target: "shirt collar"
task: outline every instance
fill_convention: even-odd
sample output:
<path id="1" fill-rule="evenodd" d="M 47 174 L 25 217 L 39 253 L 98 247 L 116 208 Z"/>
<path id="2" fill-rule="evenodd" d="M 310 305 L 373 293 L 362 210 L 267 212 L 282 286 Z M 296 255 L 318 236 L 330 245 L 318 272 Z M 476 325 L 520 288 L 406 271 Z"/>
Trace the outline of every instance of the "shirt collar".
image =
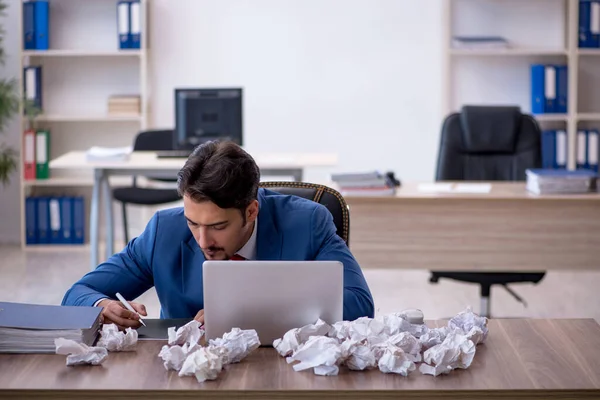
<path id="1" fill-rule="evenodd" d="M 251 236 L 244 246 L 236 253 L 241 256 L 248 260 L 256 260 L 257 245 L 256 247 L 257 236 L 257 232 L 258 218 L 256 218 L 254 222 L 253 232 L 252 232 Z"/>

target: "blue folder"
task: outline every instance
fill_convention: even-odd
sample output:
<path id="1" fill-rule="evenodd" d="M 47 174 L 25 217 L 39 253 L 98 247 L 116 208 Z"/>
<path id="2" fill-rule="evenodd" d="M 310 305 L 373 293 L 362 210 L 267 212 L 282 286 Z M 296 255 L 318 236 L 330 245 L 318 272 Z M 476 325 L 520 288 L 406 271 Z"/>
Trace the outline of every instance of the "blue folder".
<path id="1" fill-rule="evenodd" d="M 23 25 L 23 46 L 25 50 L 36 50 L 35 22 L 35 17 L 34 19 L 35 11 L 35 6 L 34 2 L 29 1 L 23 3 L 22 7 L 23 19 L 22 23 Z"/>
<path id="2" fill-rule="evenodd" d="M 34 20 L 35 42 L 35 46 L 36 50 L 49 50 L 49 13 L 50 13 L 48 0 L 36 0 L 34 3 Z"/>
<path id="3" fill-rule="evenodd" d="M 50 230 L 49 209 L 49 197 L 37 197 L 37 244 L 46 244 L 50 243 L 50 235 L 49 228 Z"/>
<path id="4" fill-rule="evenodd" d="M 83 197 L 80 196 L 72 198 L 72 243 L 77 244 L 83 244 L 85 239 L 85 206 Z"/>
<path id="5" fill-rule="evenodd" d="M 37 244 L 37 199 L 34 197 L 27 197 L 25 207 L 25 214 L 26 236 L 26 244 Z"/>

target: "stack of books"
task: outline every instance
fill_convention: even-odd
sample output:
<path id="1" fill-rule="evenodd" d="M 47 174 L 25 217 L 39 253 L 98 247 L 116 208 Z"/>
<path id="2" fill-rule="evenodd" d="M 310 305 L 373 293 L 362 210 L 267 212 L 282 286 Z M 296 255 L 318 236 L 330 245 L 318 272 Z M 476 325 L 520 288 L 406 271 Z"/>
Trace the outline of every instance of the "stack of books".
<path id="1" fill-rule="evenodd" d="M 582 169 L 572 171 L 564 169 L 529 169 L 526 171 L 527 179 L 526 186 L 527 190 L 535 194 L 581 194 L 597 192 L 597 179 L 598 175 L 595 171 Z"/>
<path id="2" fill-rule="evenodd" d="M 108 114 L 121 116 L 126 115 L 130 116 L 133 115 L 137 116 L 140 115 L 141 107 L 140 96 L 130 95 L 124 95 L 122 96 L 111 96 L 108 101 Z"/>
<path id="3" fill-rule="evenodd" d="M 81 307 L 46 305 L 0 302 L 0 353 L 55 353 L 55 339 L 60 338 L 71 340 L 91 346 L 96 342 L 101 324 L 101 307 Z"/>
<path id="4" fill-rule="evenodd" d="M 377 171 L 372 172 L 332 174 L 331 179 L 337 186 L 342 196 L 385 196 L 394 195 L 399 182 L 395 180 L 393 173 L 384 174 Z"/>

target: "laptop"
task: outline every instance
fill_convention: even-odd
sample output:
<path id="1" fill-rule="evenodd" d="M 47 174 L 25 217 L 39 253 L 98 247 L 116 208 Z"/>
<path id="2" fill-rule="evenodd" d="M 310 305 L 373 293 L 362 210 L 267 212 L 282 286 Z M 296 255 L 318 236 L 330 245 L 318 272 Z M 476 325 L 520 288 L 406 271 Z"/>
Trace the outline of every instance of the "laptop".
<path id="1" fill-rule="evenodd" d="M 343 263 L 336 261 L 228 261 L 204 261 L 203 269 L 205 332 L 206 340 L 220 337 L 235 327 L 242 329 L 253 329 L 257 331 L 262 346 L 272 346 L 275 339 L 282 337 L 288 330 L 315 323 L 319 318 L 330 324 L 341 321 L 343 317 Z"/>

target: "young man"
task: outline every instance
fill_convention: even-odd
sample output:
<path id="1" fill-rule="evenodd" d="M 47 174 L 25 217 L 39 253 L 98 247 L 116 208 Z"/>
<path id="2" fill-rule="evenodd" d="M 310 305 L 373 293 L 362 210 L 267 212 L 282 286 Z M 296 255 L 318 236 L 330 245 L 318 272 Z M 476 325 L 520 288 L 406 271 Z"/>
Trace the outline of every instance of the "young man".
<path id="1" fill-rule="evenodd" d="M 103 307 L 102 315 L 105 323 L 115 323 L 121 328 L 140 326 L 139 316 L 125 309 L 119 301 L 114 300 L 118 291 L 127 299 L 135 299 L 153 286 L 157 289 L 162 318 L 194 318 L 203 323 L 203 298 L 202 265 L 204 260 L 250 259 L 261 260 L 336 260 L 344 263 L 344 301 L 343 318 L 350 321 L 363 316 L 373 317 L 374 307 L 372 296 L 359 266 L 343 240 L 337 235 L 332 216 L 324 206 L 295 196 L 284 196 L 259 187 L 259 169 L 252 157 L 233 142 L 208 142 L 196 148 L 178 174 L 178 190 L 183 198 L 184 207 L 160 211 L 154 215 L 140 236 L 130 241 L 124 249 L 87 274 L 70 288 L 63 299 L 62 305 L 90 306 L 94 305 Z M 132 301 L 132 305 L 142 316 L 147 315 L 144 305 Z"/>

